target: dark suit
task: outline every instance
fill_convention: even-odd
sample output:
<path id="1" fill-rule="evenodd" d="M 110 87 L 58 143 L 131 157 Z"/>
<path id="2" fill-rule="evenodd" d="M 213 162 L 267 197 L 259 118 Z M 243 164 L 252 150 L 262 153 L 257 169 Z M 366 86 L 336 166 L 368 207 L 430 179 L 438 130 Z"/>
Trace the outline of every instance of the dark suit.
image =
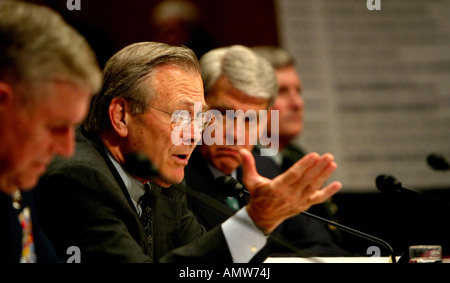
<path id="1" fill-rule="evenodd" d="M 295 163 L 306 155 L 306 151 L 302 148 L 297 145 L 290 143 L 281 151 L 282 158 L 280 166 L 282 171 L 283 172 L 287 170 Z M 315 205 L 310 208 L 309 212 L 330 220 L 336 221 L 335 215 L 332 211 L 332 206 L 334 205 L 331 198 L 326 201 L 320 204 Z M 330 232 L 337 243 L 342 243 L 342 236 L 339 230 L 338 230 L 333 227 L 332 229 L 326 229 Z"/>
<path id="2" fill-rule="evenodd" d="M 307 253 L 333 254 L 340 253 L 344 253 L 344 251 L 334 243 L 333 239 L 324 225 L 314 220 L 302 215 L 298 215 L 287 220 L 280 225 L 275 231 L 275 233 L 282 235 L 285 240 Z M 232 211 L 225 202 L 225 196 L 215 188 L 214 177 L 207 164 L 197 149 L 196 149 L 190 158 L 189 163 L 185 168 L 185 180 L 187 185 L 193 189 L 204 198 L 209 199 L 208 203 L 218 206 L 223 210 L 228 210 L 230 215 Z M 208 229 L 212 229 L 221 223 L 226 219 L 227 215 L 211 207 L 211 206 L 188 195 L 188 206 L 193 211 L 200 223 Z M 271 159 L 261 156 L 256 148 L 253 152 L 258 173 L 263 176 L 272 179 L 281 173 L 279 168 Z M 255 261 L 262 260 L 272 253 L 284 253 L 292 251 L 273 242 L 269 241 L 265 248 L 253 259 Z M 241 168 L 239 168 L 237 174 L 238 180 L 242 182 L 240 178 L 241 174 Z"/>
<path id="3" fill-rule="evenodd" d="M 31 219 L 33 240 L 35 249 L 36 262 L 41 263 L 60 262 L 56 256 L 55 250 L 50 242 L 43 233 L 40 228 L 37 215 L 37 211 L 35 203 L 35 198 L 33 192 L 22 192 L 22 196 L 21 207 L 17 209 L 12 206 L 12 196 L 0 193 L 0 262 L 3 263 L 19 263 L 22 255 L 24 233 L 20 222 L 19 217 L 23 212 L 25 208 L 29 208 Z"/>
<path id="4" fill-rule="evenodd" d="M 49 167 L 48 171 L 39 183 L 39 191 L 43 209 L 42 213 L 45 220 L 43 228 L 54 245 L 59 255 L 63 256 L 68 246 L 78 246 L 81 251 L 81 262 L 147 262 L 156 261 L 221 262 L 231 262 L 231 257 L 220 226 L 201 237 L 205 230 L 187 208 L 185 193 L 172 188 L 164 189 L 152 184 L 153 236 L 153 248 L 149 249 L 142 223 L 122 179 L 109 158 L 106 149 L 97 137 L 90 136 L 78 127 L 76 134 L 76 153 L 72 159 L 56 159 Z M 191 242 L 189 246 L 174 250 Z"/>
<path id="5" fill-rule="evenodd" d="M 306 153 L 303 149 L 292 144 L 288 144 L 283 150 L 281 153 L 282 153 L 283 157 L 281 167 L 281 169 L 283 172 L 290 168 L 292 165 L 305 156 Z"/>

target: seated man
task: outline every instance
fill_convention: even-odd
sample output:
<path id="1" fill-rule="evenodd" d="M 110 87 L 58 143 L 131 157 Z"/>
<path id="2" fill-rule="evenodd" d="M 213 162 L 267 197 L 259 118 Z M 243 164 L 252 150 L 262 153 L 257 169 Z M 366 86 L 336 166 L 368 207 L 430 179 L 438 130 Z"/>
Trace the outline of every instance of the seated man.
<path id="1" fill-rule="evenodd" d="M 278 111 L 279 125 L 276 132 L 279 136 L 278 151 L 276 155 L 271 156 L 283 171 L 291 167 L 294 163 L 305 155 L 305 150 L 294 143 L 294 139 L 300 135 L 303 129 L 304 103 L 302 95 L 303 85 L 294 65 L 294 58 L 286 51 L 280 48 L 268 46 L 257 46 L 252 48 L 252 51 L 269 61 L 275 70 L 279 87 L 277 96 L 273 104 L 271 109 Z M 268 127 L 268 133 L 271 134 L 271 127 Z"/>
<path id="2" fill-rule="evenodd" d="M 58 261 L 52 246 L 39 227 L 33 189 L 40 175 L 44 173 L 54 155 L 71 156 L 74 151 L 74 127 L 83 120 L 87 111 L 90 98 L 100 85 L 101 74 L 94 53 L 84 38 L 51 9 L 20 1 L 0 1 L 0 181 L 0 262 L 14 263 L 23 262 L 51 262 Z"/>
<path id="3" fill-rule="evenodd" d="M 107 63 L 104 70 L 103 85 L 99 93 L 92 100 L 85 123 L 76 133 L 76 154 L 71 160 L 56 159 L 40 182 L 39 188 L 45 219 L 43 226 L 61 256 L 69 246 L 76 246 L 80 249 L 82 262 L 248 262 L 266 242 L 266 237 L 284 220 L 326 199 L 340 189 L 341 184 L 337 181 L 321 189 L 323 184 L 336 168 L 332 154 L 310 154 L 274 180 L 267 179 L 259 175 L 254 168 L 254 161 L 250 152 L 243 150 L 239 152 L 244 164 L 244 182 L 253 197 L 251 202 L 221 225 L 206 233 L 193 214 L 188 210 L 184 191 L 170 186 L 180 183 L 184 177 L 184 170 L 203 130 L 211 123 L 206 110 L 199 64 L 192 50 L 184 47 L 175 47 L 160 43 L 144 42 L 130 45 L 115 54 Z M 141 153 L 148 157 L 158 170 L 158 175 L 139 173 L 126 163 L 127 156 L 132 153 Z"/>
<path id="4" fill-rule="evenodd" d="M 279 126 L 273 134 L 278 134 L 279 139 L 277 153 L 269 158 L 274 160 L 281 169 L 282 172 L 286 170 L 305 155 L 307 151 L 297 143 L 303 132 L 304 126 L 304 100 L 302 96 L 303 88 L 303 84 L 301 78 L 296 69 L 294 57 L 289 52 L 282 48 L 273 46 L 254 46 L 251 50 L 270 62 L 275 71 L 278 83 L 278 94 L 271 108 L 278 111 Z M 334 213 L 336 207 L 331 198 L 323 203 L 314 206 L 308 211 L 328 219 L 335 220 Z M 340 231 L 333 228 L 329 231 L 338 242 L 342 242 L 342 237 Z M 272 128 L 268 127 L 268 136 L 272 135 Z M 269 118 L 268 125 L 271 123 Z"/>
<path id="5" fill-rule="evenodd" d="M 267 110 L 276 98 L 278 91 L 277 80 L 272 66 L 264 59 L 258 56 L 248 48 L 236 45 L 229 47 L 215 49 L 205 54 L 200 60 L 205 91 L 205 102 L 220 115 L 212 126 L 216 126 L 214 139 L 218 142 L 210 143 L 207 136 L 203 135 L 204 139 L 194 152 L 189 163 L 185 169 L 185 176 L 186 184 L 210 199 L 208 203 L 215 203 L 224 210 L 228 209 L 230 213 L 246 204 L 246 200 L 233 198 L 225 194 L 215 182 L 216 178 L 222 175 L 230 175 L 242 182 L 242 158 L 238 153 L 241 147 L 253 152 L 258 173 L 265 177 L 272 179 L 281 174 L 281 170 L 270 158 L 263 156 L 252 141 L 251 135 L 258 134 L 256 130 L 265 131 L 266 123 L 259 114 Z M 298 215 L 284 222 L 276 231 L 284 237 L 288 242 L 304 252 L 327 253 L 343 253 L 342 249 L 335 244 L 331 236 L 324 225 L 303 215 Z M 227 213 L 220 213 L 210 206 L 188 195 L 188 204 L 201 223 L 208 229 L 212 229 L 224 221 L 227 217 Z M 269 253 L 292 252 L 289 248 L 278 246 L 270 240 L 268 245 L 256 258 L 265 258 Z M 244 115 L 250 118 L 238 117 L 238 110 L 242 110 Z M 243 133 L 238 133 L 238 123 L 246 124 L 241 127 Z M 252 113 L 256 115 L 252 121 Z M 241 143 L 238 136 L 242 136 Z"/>

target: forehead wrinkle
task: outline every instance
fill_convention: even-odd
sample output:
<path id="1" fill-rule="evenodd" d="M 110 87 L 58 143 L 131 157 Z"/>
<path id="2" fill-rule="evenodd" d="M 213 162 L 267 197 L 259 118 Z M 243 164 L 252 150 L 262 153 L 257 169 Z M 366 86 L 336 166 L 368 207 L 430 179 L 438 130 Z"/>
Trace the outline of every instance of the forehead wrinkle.
<path id="1" fill-rule="evenodd" d="M 203 88 L 197 88 L 197 83 L 194 78 L 192 82 L 192 78 L 196 76 L 196 74 L 191 74 L 180 69 L 170 72 L 172 71 L 165 71 L 159 68 L 155 75 L 154 81 L 155 89 L 156 98 L 160 99 L 168 96 L 172 97 L 173 103 L 179 107 L 181 107 L 177 105 L 188 107 L 193 107 L 196 98 L 201 97 L 202 108 L 206 107 L 204 104 L 204 99 Z M 202 87 L 201 82 L 198 86 Z M 183 74 L 180 78 L 179 74 Z M 201 76 L 197 77 L 201 80 Z"/>

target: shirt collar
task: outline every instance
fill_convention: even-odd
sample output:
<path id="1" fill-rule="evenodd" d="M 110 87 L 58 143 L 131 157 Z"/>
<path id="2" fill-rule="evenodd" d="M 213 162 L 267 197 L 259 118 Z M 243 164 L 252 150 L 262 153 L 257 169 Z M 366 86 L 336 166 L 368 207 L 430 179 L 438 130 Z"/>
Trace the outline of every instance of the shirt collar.
<path id="1" fill-rule="evenodd" d="M 108 157 L 109 157 L 112 163 L 118 172 L 125 185 L 126 188 L 132 199 L 134 204 L 136 206 L 140 198 L 145 192 L 144 184 L 143 184 L 138 180 L 129 174 L 108 150 L 107 151 Z"/>
<path id="2" fill-rule="evenodd" d="M 207 164 L 210 170 L 214 177 L 214 179 L 217 179 L 219 177 L 227 175 L 225 174 L 213 166 L 209 164 Z M 236 179 L 237 179 L 237 170 L 235 170 L 229 175 L 232 177 Z"/>

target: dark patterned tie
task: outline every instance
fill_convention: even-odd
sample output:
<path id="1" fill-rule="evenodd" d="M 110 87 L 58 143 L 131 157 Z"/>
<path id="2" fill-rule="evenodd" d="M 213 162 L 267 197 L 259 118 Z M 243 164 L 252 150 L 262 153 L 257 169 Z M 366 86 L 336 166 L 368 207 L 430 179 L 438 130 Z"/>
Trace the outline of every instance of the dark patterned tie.
<path id="1" fill-rule="evenodd" d="M 141 220 L 147 235 L 147 241 L 149 245 L 149 255 L 152 260 L 153 260 L 153 243 L 152 230 L 153 226 L 152 223 L 152 219 L 151 194 L 151 188 L 149 184 L 150 183 L 146 183 L 144 187 L 145 187 L 145 192 L 143 196 L 139 199 L 139 204 L 141 208 Z"/>

